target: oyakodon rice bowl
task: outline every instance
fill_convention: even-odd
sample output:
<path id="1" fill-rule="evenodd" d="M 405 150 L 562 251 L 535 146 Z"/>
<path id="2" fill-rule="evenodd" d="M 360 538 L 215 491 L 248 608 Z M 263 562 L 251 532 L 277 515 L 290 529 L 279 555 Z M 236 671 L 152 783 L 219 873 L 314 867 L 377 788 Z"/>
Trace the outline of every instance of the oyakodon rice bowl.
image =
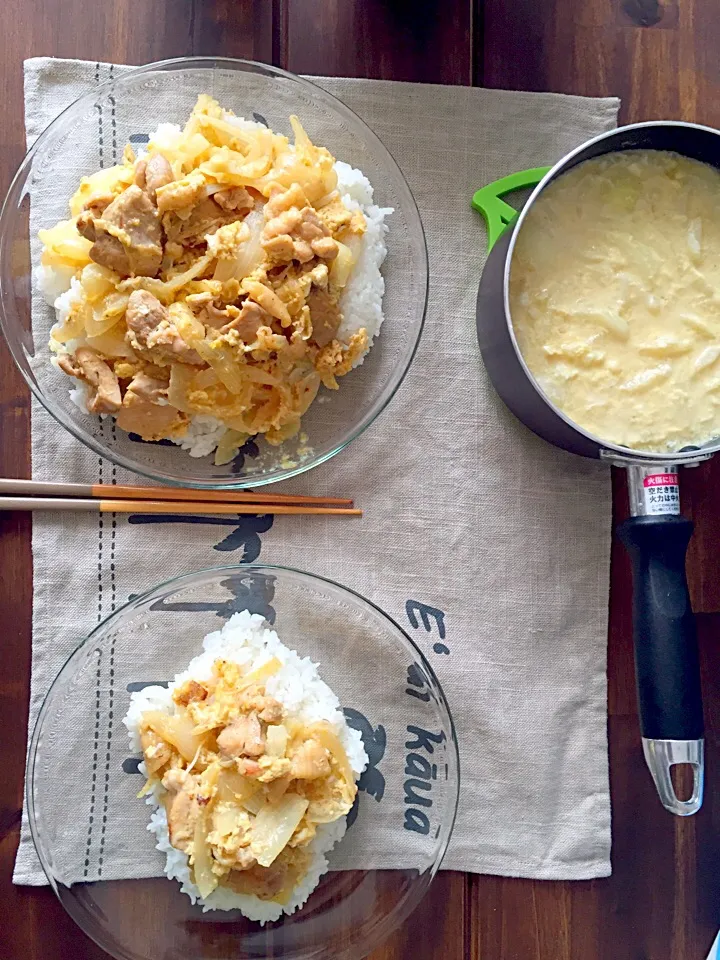
<path id="1" fill-rule="evenodd" d="M 180 882 L 182 891 L 206 911 L 239 909 L 248 919 L 265 923 L 301 908 L 328 868 L 327 854 L 345 834 L 347 814 L 357 794 L 356 781 L 369 762 L 359 733 L 348 726 L 336 696 L 319 676 L 317 666 L 285 646 L 260 615 L 245 612 L 234 614 L 221 630 L 205 636 L 202 652 L 165 688 L 153 685 L 133 694 L 124 722 L 129 732 L 131 750 L 144 753 L 140 770 L 148 778 L 144 793 L 153 810 L 148 829 L 157 837 L 157 848 L 166 856 L 165 875 Z"/>
<path id="2" fill-rule="evenodd" d="M 246 438 L 260 434 L 273 446 L 299 433 L 302 417 L 321 388 L 338 389 L 338 380 L 362 362 L 382 324 L 383 276 L 387 209 L 373 203 L 373 187 L 363 174 L 311 142 L 296 117 L 291 117 L 295 144 L 258 123 L 236 117 L 202 94 L 184 129 L 163 122 L 137 157 L 128 146 L 121 164 L 86 177 L 70 201 L 70 218 L 40 233 L 43 249 L 39 271 L 40 287 L 57 312 L 50 342 L 54 364 L 78 382 L 70 394 L 83 413 L 114 417 L 118 427 L 148 440 L 170 439 L 196 457 L 215 453 L 217 465 L 231 461 Z"/>

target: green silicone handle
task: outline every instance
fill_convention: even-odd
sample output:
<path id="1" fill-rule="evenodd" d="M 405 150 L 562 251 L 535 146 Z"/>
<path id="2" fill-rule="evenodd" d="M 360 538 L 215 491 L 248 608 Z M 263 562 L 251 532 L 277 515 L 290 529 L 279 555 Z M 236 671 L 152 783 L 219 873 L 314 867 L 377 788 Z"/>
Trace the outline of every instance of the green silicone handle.
<path id="1" fill-rule="evenodd" d="M 476 191 L 472 198 L 472 206 L 482 214 L 487 224 L 488 238 L 488 254 L 497 241 L 507 228 L 518 217 L 518 212 L 501 198 L 506 194 L 516 190 L 536 186 L 552 167 L 546 166 L 517 172 L 495 181 Z"/>

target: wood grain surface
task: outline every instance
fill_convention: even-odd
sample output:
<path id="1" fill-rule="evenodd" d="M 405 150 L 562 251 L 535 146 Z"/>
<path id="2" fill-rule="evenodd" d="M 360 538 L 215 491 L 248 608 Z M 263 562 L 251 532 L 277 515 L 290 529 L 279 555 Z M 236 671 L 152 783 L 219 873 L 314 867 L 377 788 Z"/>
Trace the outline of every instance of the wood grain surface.
<path id="1" fill-rule="evenodd" d="M 623 97 L 622 121 L 676 117 L 720 126 L 720 18 L 715 0 L 376 0 L 111 0 L 5 0 L 0 49 L 0 79 L 4 93 L 0 150 L 0 190 L 4 190 L 23 154 L 22 61 L 27 56 L 50 55 L 135 63 L 194 53 L 247 57 L 272 62 L 298 72 L 370 77 Z M 710 758 L 705 806 L 699 815 L 684 822 L 663 812 L 642 762 L 633 683 L 628 562 L 617 545 L 612 555 L 609 650 L 609 727 L 613 825 L 613 877 L 582 883 L 552 883 L 443 873 L 412 919 L 373 958 L 377 960 L 462 960 L 704 960 L 720 921 L 720 777 L 717 773 L 720 747 L 720 457 L 683 476 L 683 506 L 697 524 L 688 567 L 699 622 Z M 29 516 L 0 515 L 0 624 L 0 718 L 4 763 L 0 787 L 0 957 L 4 960 L 87 960 L 106 956 L 79 932 L 48 889 L 15 888 L 10 881 L 21 811 L 30 659 L 31 565 Z M 0 476 L 28 476 L 28 395 L 4 349 L 0 368 Z M 626 493 L 623 475 L 614 475 L 615 521 L 626 515 Z"/>

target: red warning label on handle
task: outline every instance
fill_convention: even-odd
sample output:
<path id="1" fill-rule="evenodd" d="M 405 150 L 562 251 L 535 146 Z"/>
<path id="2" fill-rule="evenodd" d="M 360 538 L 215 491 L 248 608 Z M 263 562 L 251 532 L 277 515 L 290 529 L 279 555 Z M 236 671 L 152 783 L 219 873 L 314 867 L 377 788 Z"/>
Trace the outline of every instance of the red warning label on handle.
<path id="1" fill-rule="evenodd" d="M 678 476 L 674 473 L 659 474 L 649 475 L 643 479 L 643 490 L 646 513 L 651 515 L 666 514 L 680 514 L 680 506 Z"/>
<path id="2" fill-rule="evenodd" d="M 677 474 L 657 474 L 645 477 L 643 483 L 645 487 L 672 486 L 678 486 L 678 479 Z"/>

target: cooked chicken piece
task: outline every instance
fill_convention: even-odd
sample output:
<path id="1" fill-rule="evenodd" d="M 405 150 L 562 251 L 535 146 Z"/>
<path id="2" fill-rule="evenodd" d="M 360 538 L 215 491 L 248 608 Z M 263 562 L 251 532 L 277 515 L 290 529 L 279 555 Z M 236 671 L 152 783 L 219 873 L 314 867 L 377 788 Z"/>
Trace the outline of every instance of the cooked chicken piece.
<path id="1" fill-rule="evenodd" d="M 90 209 L 87 209 L 77 217 L 76 226 L 79 234 L 92 243 L 96 241 L 97 237 L 95 226 L 95 216 Z"/>
<path id="2" fill-rule="evenodd" d="M 134 179 L 134 183 L 142 189 L 144 190 L 146 185 L 147 158 L 141 158 L 135 163 Z"/>
<path id="3" fill-rule="evenodd" d="M 290 209 L 282 212 L 268 221 L 263 229 L 263 239 L 270 239 L 278 236 L 291 235 L 295 233 L 301 225 L 302 219 L 301 212 L 296 206 Z"/>
<path id="4" fill-rule="evenodd" d="M 167 395 L 168 381 L 153 378 L 141 371 L 133 377 L 124 395 L 121 409 L 116 416 L 116 423 L 122 429 L 139 435 L 145 440 L 160 440 L 184 431 L 187 423 L 187 418 L 171 405 L 163 402 Z"/>
<path id="5" fill-rule="evenodd" d="M 165 157 L 159 153 L 153 153 L 146 162 L 144 177 L 145 183 L 145 190 L 153 202 L 156 202 L 156 194 L 157 190 L 173 182 L 174 178 L 171 166 Z"/>
<path id="6" fill-rule="evenodd" d="M 173 699 L 175 703 L 186 707 L 190 702 L 201 701 L 206 699 L 208 692 L 205 687 L 193 680 L 190 680 L 181 687 L 173 692 Z"/>
<path id="7" fill-rule="evenodd" d="M 140 739 L 146 765 L 148 776 L 154 774 L 170 761 L 172 756 L 172 752 L 170 746 L 151 729 L 147 728 L 140 733 Z"/>
<path id="8" fill-rule="evenodd" d="M 215 296 L 210 290 L 202 293 L 190 295 L 186 298 L 185 303 L 193 315 L 199 319 L 208 327 L 219 330 L 238 317 L 240 312 L 239 308 L 216 300 Z"/>
<path id="9" fill-rule="evenodd" d="M 268 256 L 273 260 L 280 262 L 285 262 L 293 259 L 295 251 L 295 243 L 289 234 L 281 234 L 266 240 L 262 241 L 263 248 Z"/>
<path id="10" fill-rule="evenodd" d="M 172 320 L 164 320 L 147 335 L 147 354 L 160 364 L 176 362 L 180 362 L 192 365 L 205 365 L 195 350 L 188 346 L 178 332 Z"/>
<path id="11" fill-rule="evenodd" d="M 288 189 L 284 190 L 280 188 L 273 191 L 270 198 L 265 205 L 264 210 L 265 219 L 269 221 L 283 212 L 289 210 L 293 207 L 300 208 L 306 207 L 308 203 L 307 197 L 301 187 L 297 183 L 293 183 Z"/>
<path id="12" fill-rule="evenodd" d="M 77 230 L 94 244 L 89 254 L 92 260 L 123 275 L 156 276 L 162 260 L 161 230 L 157 212 L 148 196 L 134 183 L 107 205 L 98 218 L 88 210 L 77 218 Z"/>
<path id="13" fill-rule="evenodd" d="M 319 257 L 326 260 L 333 260 L 338 256 L 339 250 L 338 243 L 332 237 L 328 236 L 319 238 L 313 241 L 311 245 L 314 253 Z"/>
<path id="14" fill-rule="evenodd" d="M 126 321 L 128 329 L 134 333 L 138 344 L 143 348 L 146 344 L 147 336 L 164 320 L 169 320 L 169 311 L 157 298 L 147 291 L 137 290 L 132 292 L 129 298 L 126 314 Z"/>
<path id="15" fill-rule="evenodd" d="M 223 330 L 232 322 L 236 320 L 240 312 L 239 308 L 232 305 L 217 306 L 212 300 L 204 305 L 203 309 L 199 312 L 198 317 L 207 327 L 216 330 Z"/>
<path id="16" fill-rule="evenodd" d="M 201 812 L 201 807 L 198 801 L 197 792 L 198 785 L 196 778 L 192 775 L 187 775 L 179 791 L 169 799 L 167 810 L 169 838 L 172 845 L 183 852 L 189 852 L 193 841 L 196 823 Z"/>
<path id="17" fill-rule="evenodd" d="M 186 218 L 182 218 L 173 212 L 167 213 L 163 218 L 163 224 L 168 240 L 175 243 L 186 242 L 192 238 L 200 240 L 206 235 L 212 233 L 224 224 L 237 219 L 237 211 L 224 211 L 211 196 L 202 200 L 194 207 Z"/>
<path id="18" fill-rule="evenodd" d="M 217 737 L 218 746 L 222 755 L 229 758 L 243 757 L 256 758 L 261 756 L 265 749 L 265 738 L 256 712 L 245 716 L 240 716 L 227 726 Z"/>
<path id="19" fill-rule="evenodd" d="M 322 348 L 331 342 L 335 338 L 342 319 L 342 315 L 335 300 L 323 289 L 313 288 L 307 298 L 307 305 L 310 310 L 312 326 L 312 341 Z"/>
<path id="20" fill-rule="evenodd" d="M 146 194 L 135 185 L 131 185 L 124 191 L 104 210 L 102 218 L 96 221 L 96 231 L 101 230 L 120 240 L 127 253 L 131 275 L 154 277 L 159 270 L 163 254 L 161 242 L 162 234 L 157 211 Z"/>
<path id="21" fill-rule="evenodd" d="M 100 233 L 89 252 L 90 258 L 95 262 L 116 272 L 122 276 L 129 276 L 131 272 L 130 262 L 125 248 L 119 239 L 106 233 Z"/>
<path id="22" fill-rule="evenodd" d="M 282 721 L 284 713 L 281 703 L 274 698 L 259 692 L 258 687 L 250 687 L 238 696 L 238 704 L 243 711 L 255 711 L 258 715 L 260 720 L 268 724 L 276 724 Z"/>
<path id="23" fill-rule="evenodd" d="M 297 230 L 301 238 L 309 242 L 329 235 L 329 232 L 312 207 L 307 206 L 300 211 L 301 222 Z"/>
<path id="24" fill-rule="evenodd" d="M 84 207 L 84 211 L 88 212 L 92 217 L 100 217 L 109 204 L 114 200 L 116 195 L 109 192 L 97 194 L 88 199 L 85 203 Z"/>
<path id="25" fill-rule="evenodd" d="M 331 771 L 327 750 L 314 738 L 310 738 L 302 743 L 295 751 L 291 758 L 291 777 L 294 779 L 313 780 L 328 776 Z"/>
<path id="26" fill-rule="evenodd" d="M 221 332 L 225 333 L 231 330 L 236 330 L 242 340 L 246 343 L 253 343 L 257 337 L 258 329 L 262 326 L 269 326 L 271 319 L 269 314 L 260 306 L 252 300 L 247 299 L 240 310 L 238 316 L 221 328 Z"/>
<path id="27" fill-rule="evenodd" d="M 87 347 L 79 347 L 74 354 L 63 354 L 58 359 L 58 364 L 65 373 L 87 383 L 91 390 L 87 403 L 88 411 L 94 413 L 114 413 L 121 407 L 121 400 L 119 382 L 114 372 L 99 354 Z"/>
<path id="28" fill-rule="evenodd" d="M 139 399 L 153 403 L 166 399 L 169 382 L 167 377 L 155 377 L 151 376 L 144 371 L 139 371 L 132 379 L 131 383 L 128 387 L 128 391 L 132 391 Z"/>
<path id="29" fill-rule="evenodd" d="M 215 192 L 213 196 L 215 201 L 222 208 L 227 211 L 248 210 L 254 208 L 254 200 L 247 190 L 243 187 L 234 187 L 229 189 Z"/>
<path id="30" fill-rule="evenodd" d="M 236 761 L 239 772 L 249 778 L 256 778 L 262 773 L 262 769 L 256 760 L 239 757 Z"/>
<path id="31" fill-rule="evenodd" d="M 317 256 L 333 260 L 338 254 L 338 244 L 330 235 L 329 230 L 312 207 L 305 206 L 301 209 L 295 207 L 282 211 L 267 222 L 263 231 L 262 246 L 268 256 L 277 261 L 293 259 L 305 264 Z"/>
<path id="32" fill-rule="evenodd" d="M 156 192 L 159 188 L 172 182 L 174 178 L 171 166 L 163 155 L 159 153 L 154 153 L 148 158 L 139 159 L 135 165 L 134 183 L 147 193 L 154 204 L 156 201 Z"/>
<path id="33" fill-rule="evenodd" d="M 126 314 L 126 321 L 128 329 L 127 340 L 132 348 L 147 355 L 153 362 L 164 365 L 174 362 L 179 362 L 201 366 L 203 362 L 197 353 L 185 343 L 171 319 L 168 309 L 148 291 L 136 290 L 130 294 Z"/>
<path id="34" fill-rule="evenodd" d="M 292 259 L 296 260 L 301 263 L 309 263 L 315 255 L 311 244 L 302 239 L 293 239 L 293 254 Z"/>

